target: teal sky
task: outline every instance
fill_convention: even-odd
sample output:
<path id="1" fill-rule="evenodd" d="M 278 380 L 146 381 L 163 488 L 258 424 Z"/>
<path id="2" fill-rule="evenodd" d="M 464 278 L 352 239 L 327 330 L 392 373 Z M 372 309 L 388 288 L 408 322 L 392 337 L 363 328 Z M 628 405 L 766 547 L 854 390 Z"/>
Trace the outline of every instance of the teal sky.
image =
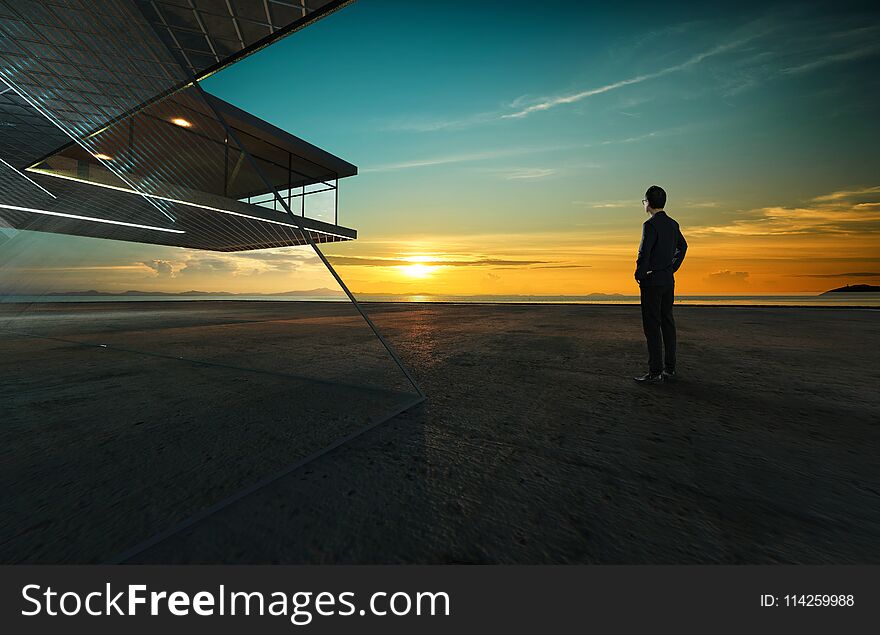
<path id="1" fill-rule="evenodd" d="M 670 205 L 686 221 L 707 222 L 754 207 L 790 205 L 840 189 L 874 184 L 877 177 L 878 16 L 865 6 L 832 5 L 737 3 L 729 8 L 663 3 L 469 2 L 467 13 L 433 3 L 362 0 L 206 81 L 208 90 L 361 166 L 361 176 L 343 184 L 343 219 L 370 235 L 495 232 L 504 227 L 540 231 L 591 222 L 615 225 L 615 207 L 591 207 L 639 199 L 647 184 L 661 182 L 670 191 Z"/>
<path id="2" fill-rule="evenodd" d="M 880 283 L 880 118 L 876 117 L 880 88 L 880 12 L 868 3 L 688 3 L 523 1 L 452 3 L 361 0 L 203 81 L 205 89 L 353 163 L 361 174 L 341 182 L 340 223 L 359 230 L 359 240 L 324 248 L 351 288 L 359 293 L 536 294 L 636 293 L 631 272 L 644 216 L 640 202 L 646 187 L 657 182 L 669 191 L 668 211 L 680 222 L 692 248 L 679 278 L 680 293 L 814 293 L 847 283 Z M 5 277 L 56 289 L 276 291 L 334 285 L 309 250 L 232 255 L 43 235 L 16 243 L 18 270 L 6 269 Z"/>

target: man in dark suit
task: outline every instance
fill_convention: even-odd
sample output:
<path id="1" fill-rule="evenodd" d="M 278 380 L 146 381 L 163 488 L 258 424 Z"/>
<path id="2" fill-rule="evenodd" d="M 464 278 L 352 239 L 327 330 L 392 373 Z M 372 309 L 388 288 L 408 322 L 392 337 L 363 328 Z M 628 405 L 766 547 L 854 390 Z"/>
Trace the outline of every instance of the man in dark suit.
<path id="1" fill-rule="evenodd" d="M 649 363 L 648 374 L 633 378 L 640 383 L 657 383 L 676 378 L 676 330 L 673 314 L 674 290 L 674 274 L 680 267 L 685 257 L 687 245 L 677 222 L 668 216 L 664 211 L 667 195 L 661 187 L 654 185 L 647 190 L 643 204 L 650 218 L 644 222 L 635 271 L 635 278 L 640 287 L 641 308 L 644 332 L 647 340 Z"/>

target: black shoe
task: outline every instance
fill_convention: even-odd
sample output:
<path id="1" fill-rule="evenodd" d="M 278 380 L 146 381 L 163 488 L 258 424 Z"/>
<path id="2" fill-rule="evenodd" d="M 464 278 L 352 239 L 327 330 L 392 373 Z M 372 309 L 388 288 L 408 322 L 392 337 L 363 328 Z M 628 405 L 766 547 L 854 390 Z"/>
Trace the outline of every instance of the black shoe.
<path id="1" fill-rule="evenodd" d="M 662 373 L 653 374 L 649 372 L 645 375 L 633 378 L 636 382 L 649 384 L 653 384 L 662 383 L 664 378 Z"/>
<path id="2" fill-rule="evenodd" d="M 662 377 L 663 375 L 664 380 L 675 380 L 676 378 L 676 371 L 673 369 L 667 369 L 662 372 Z"/>

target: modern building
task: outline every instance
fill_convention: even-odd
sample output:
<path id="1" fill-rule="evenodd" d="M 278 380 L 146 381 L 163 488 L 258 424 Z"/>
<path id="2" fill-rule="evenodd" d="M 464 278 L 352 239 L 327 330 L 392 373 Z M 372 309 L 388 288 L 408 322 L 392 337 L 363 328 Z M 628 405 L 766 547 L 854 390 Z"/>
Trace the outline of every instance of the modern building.
<path id="1" fill-rule="evenodd" d="M 0 0 L 0 271 L 14 284 L 0 291 L 0 393 L 8 483 L 0 523 L 1 562 L 122 562 L 272 483 L 354 437 L 424 400 L 424 393 L 321 251 L 322 243 L 354 240 L 358 232 L 339 223 L 339 182 L 358 173 L 356 166 L 207 93 L 198 82 L 215 72 L 348 4 L 345 0 Z M 307 302 L 157 302 L 153 297 L 133 302 L 82 302 L 82 292 L 61 300 L 43 290 L 29 294 L 27 261 L 34 237 L 32 231 L 223 252 L 304 246 L 288 259 L 292 279 L 303 262 L 326 266 L 328 288 Z M 54 258 L 46 244 L 73 245 L 74 257 L 88 261 L 90 241 L 42 241 L 37 259 Z M 241 260 L 282 257 L 288 253 L 246 254 Z M 289 76 L 310 74 L 308 59 Z M 66 271 L 71 261 L 61 252 L 57 265 Z M 182 261 L 199 260 L 198 254 L 181 253 Z M 126 258 L 127 244 L 111 248 Z M 340 289 L 352 303 L 341 303 Z"/>
<path id="2" fill-rule="evenodd" d="M 337 194 L 340 180 L 358 173 L 355 166 L 204 91 L 198 81 L 346 5 L 350 1 L 302 0 L 91 0 L 24 2 L 0 0 L 0 225 L 16 229 L 67 234 L 227 252 L 351 240 L 358 236 L 356 230 L 340 225 Z"/>

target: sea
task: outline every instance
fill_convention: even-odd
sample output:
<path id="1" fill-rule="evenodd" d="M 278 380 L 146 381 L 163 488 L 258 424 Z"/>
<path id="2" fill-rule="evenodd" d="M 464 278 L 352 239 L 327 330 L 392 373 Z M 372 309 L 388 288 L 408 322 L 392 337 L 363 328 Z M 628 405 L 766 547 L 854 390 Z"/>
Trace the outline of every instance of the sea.
<path id="1" fill-rule="evenodd" d="M 218 301 L 347 302 L 345 295 L 260 295 L 208 294 L 193 295 L 149 294 L 125 295 L 102 294 L 98 295 L 0 295 L 0 303 L 141 302 Z M 611 295 L 593 294 L 581 296 L 555 295 L 410 295 L 354 294 L 360 302 L 484 304 L 558 304 L 633 305 L 639 303 L 639 297 L 634 295 Z M 678 305 L 709 306 L 850 307 L 880 309 L 880 293 L 837 293 L 825 295 L 684 295 L 675 297 Z"/>

